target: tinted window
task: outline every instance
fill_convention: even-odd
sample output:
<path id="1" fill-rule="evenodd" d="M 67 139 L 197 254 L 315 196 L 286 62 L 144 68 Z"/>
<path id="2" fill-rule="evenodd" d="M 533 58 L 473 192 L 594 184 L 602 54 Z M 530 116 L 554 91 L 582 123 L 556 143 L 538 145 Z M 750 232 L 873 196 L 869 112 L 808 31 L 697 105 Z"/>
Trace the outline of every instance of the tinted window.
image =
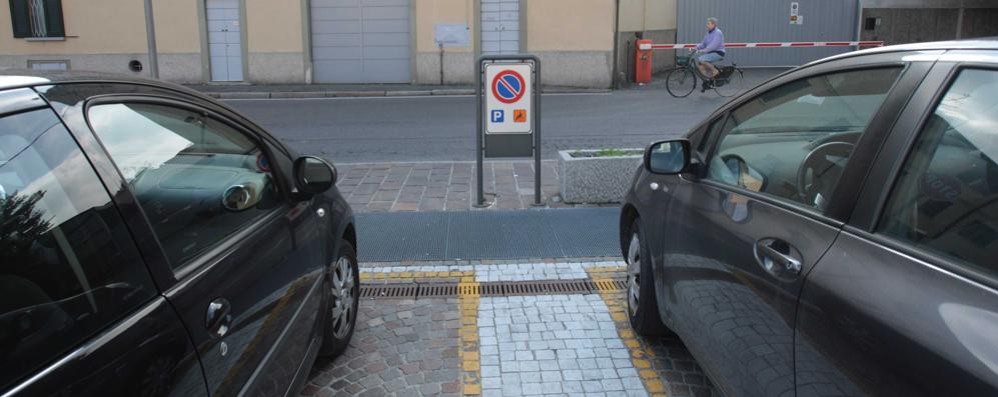
<path id="1" fill-rule="evenodd" d="M 50 110 L 38 110 L 0 118 L 0 292 L 0 391 L 57 358 L 152 297 L 156 293 L 151 280 L 101 182 L 68 133 Z"/>
<path id="2" fill-rule="evenodd" d="M 165 106 L 145 104 L 110 104 L 95 106 L 89 111 L 89 121 L 139 201 L 174 268 L 179 268 L 193 258 L 271 210 L 277 204 L 277 194 L 267 159 L 257 145 L 245 135 L 218 121 L 195 112 Z"/>
<path id="3" fill-rule="evenodd" d="M 956 258 L 992 271 L 998 271 L 998 147 L 998 71 L 972 70 L 962 71 L 939 104 L 921 132 L 911 154 L 906 161 L 879 228 L 880 232 L 941 254 Z"/>
<path id="4" fill-rule="evenodd" d="M 724 126 L 715 151 L 708 166 L 708 178 L 720 182 L 767 194 L 821 210 L 825 208 L 851 153 L 853 147 L 881 104 L 900 73 L 900 67 L 833 73 L 794 81 L 769 91 L 743 104 L 730 114 Z"/>

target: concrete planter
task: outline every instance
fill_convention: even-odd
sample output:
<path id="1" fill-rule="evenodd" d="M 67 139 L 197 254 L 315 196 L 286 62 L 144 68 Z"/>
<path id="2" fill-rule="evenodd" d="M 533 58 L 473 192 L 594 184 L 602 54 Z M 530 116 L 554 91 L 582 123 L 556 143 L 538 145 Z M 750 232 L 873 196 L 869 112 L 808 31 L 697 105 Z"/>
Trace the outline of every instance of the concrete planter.
<path id="1" fill-rule="evenodd" d="M 636 170 L 642 162 L 642 149 L 624 149 L 628 154 L 620 156 L 597 156 L 598 150 L 581 150 L 559 151 L 559 167 L 561 175 L 561 195 L 564 202 L 569 203 L 617 203 L 621 201 Z"/>

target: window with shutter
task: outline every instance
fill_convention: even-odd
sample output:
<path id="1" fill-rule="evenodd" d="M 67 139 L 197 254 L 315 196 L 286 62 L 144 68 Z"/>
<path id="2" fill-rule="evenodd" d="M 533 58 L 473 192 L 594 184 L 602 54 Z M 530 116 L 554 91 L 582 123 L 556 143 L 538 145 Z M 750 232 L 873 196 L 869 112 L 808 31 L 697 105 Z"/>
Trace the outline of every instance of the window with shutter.
<path id="1" fill-rule="evenodd" d="M 9 0 L 14 38 L 33 38 L 56 37 L 65 37 L 65 32 L 61 0 Z"/>

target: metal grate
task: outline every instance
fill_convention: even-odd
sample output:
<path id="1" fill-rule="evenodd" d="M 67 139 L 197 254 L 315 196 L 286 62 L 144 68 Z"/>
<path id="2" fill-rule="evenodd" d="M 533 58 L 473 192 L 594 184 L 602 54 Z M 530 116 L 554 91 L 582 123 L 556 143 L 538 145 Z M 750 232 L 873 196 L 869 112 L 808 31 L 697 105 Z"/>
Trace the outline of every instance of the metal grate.
<path id="1" fill-rule="evenodd" d="M 458 295 L 458 285 L 454 284 L 424 284 L 419 285 L 418 298 L 442 297 L 453 297 Z"/>
<path id="2" fill-rule="evenodd" d="M 420 285 L 415 284 L 397 285 L 388 285 L 382 284 L 380 285 L 365 285 L 361 286 L 360 295 L 361 298 L 415 298 Z"/>
<path id="3" fill-rule="evenodd" d="M 543 281 L 504 283 L 505 291 L 504 295 L 509 296 L 538 295 L 567 294 L 585 294 L 593 292 L 587 280 L 559 280 L 557 281 Z"/>
<path id="4" fill-rule="evenodd" d="M 590 282 L 594 291 L 611 291 L 622 290 L 626 289 L 626 280 L 620 279 L 603 279 Z"/>
<path id="5" fill-rule="evenodd" d="M 602 279 L 594 281 L 578 279 L 579 280 L 558 280 L 536 281 L 444 284 L 438 283 L 410 283 L 403 285 L 382 284 L 376 285 L 365 285 L 361 287 L 361 297 L 368 298 L 417 298 L 452 297 L 473 295 L 480 296 L 519 296 L 565 294 L 584 294 L 597 293 L 601 291 L 618 291 L 626 288 L 626 281 L 622 279 Z"/>

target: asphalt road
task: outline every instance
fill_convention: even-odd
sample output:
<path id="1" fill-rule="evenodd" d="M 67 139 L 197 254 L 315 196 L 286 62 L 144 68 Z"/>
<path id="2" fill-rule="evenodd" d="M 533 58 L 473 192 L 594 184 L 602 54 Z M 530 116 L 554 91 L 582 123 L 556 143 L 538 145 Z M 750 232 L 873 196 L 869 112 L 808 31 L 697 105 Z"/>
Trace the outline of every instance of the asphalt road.
<path id="1" fill-rule="evenodd" d="M 323 155 L 336 163 L 434 161 L 471 161 L 475 159 L 475 99 L 471 96 L 448 97 L 412 97 L 234 100 L 228 102 L 302 153 Z M 682 134 L 727 100 L 710 91 L 678 99 L 670 97 L 660 80 L 648 86 L 608 93 L 544 95 L 542 99 L 542 156 L 547 159 L 557 158 L 557 150 L 594 148 L 639 148 L 652 141 Z M 752 86 L 777 72 L 770 70 L 749 70 L 745 88 Z"/>

